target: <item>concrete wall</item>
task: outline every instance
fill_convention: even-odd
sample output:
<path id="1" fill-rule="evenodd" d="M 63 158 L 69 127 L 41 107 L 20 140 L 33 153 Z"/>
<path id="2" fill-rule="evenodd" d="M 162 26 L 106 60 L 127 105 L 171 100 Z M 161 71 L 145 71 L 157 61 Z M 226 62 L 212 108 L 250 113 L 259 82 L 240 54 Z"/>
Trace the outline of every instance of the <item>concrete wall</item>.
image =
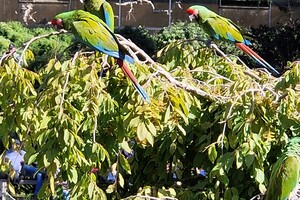
<path id="1" fill-rule="evenodd" d="M 58 13 L 71 9 L 82 9 L 83 5 L 77 0 L 73 0 L 68 3 L 68 0 L 50 0 L 52 3 L 47 3 L 48 0 L 0 0 L 1 7 L 0 8 L 0 21 L 8 21 L 17 20 L 22 21 L 24 8 L 29 3 L 19 3 L 19 1 L 26 2 L 33 2 L 33 8 L 31 12 L 33 17 L 37 21 L 34 24 L 31 20 L 27 21 L 32 25 L 37 23 L 43 20 L 48 21 L 52 19 Z M 290 18 L 297 19 L 295 18 L 300 18 L 300 7 L 293 7 L 289 12 L 281 7 L 274 6 L 270 9 L 264 9 L 254 8 L 250 9 L 232 8 L 220 8 L 218 4 L 206 4 L 206 6 L 218 13 L 233 20 L 233 21 L 242 26 L 257 26 L 261 24 L 268 25 L 275 25 L 278 23 L 284 23 L 288 22 Z M 143 5 L 133 5 L 133 12 L 129 15 L 130 6 L 122 6 L 121 26 L 129 25 L 130 26 L 137 26 L 141 25 L 146 27 L 157 28 L 168 26 L 169 22 L 169 15 L 165 12 L 160 12 L 163 10 L 168 10 L 168 2 L 154 3 L 155 9 L 155 13 L 149 4 L 143 3 Z M 174 22 L 181 20 L 182 21 L 189 20 L 185 12 L 186 8 L 194 4 L 181 4 L 173 3 L 172 8 L 171 21 Z M 116 2 L 111 2 L 116 15 L 115 22 L 116 26 L 118 26 L 118 12 L 119 8 L 116 4 Z"/>

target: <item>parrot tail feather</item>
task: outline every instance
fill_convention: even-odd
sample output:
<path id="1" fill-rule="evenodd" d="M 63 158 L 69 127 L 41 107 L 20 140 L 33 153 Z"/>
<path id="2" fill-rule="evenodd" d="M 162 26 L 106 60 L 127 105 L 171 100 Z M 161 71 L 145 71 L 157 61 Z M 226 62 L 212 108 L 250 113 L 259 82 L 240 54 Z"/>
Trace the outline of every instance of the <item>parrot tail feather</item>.
<path id="1" fill-rule="evenodd" d="M 117 63 L 121 68 L 123 72 L 131 81 L 134 87 L 142 97 L 143 99 L 149 103 L 150 103 L 150 99 L 148 95 L 145 91 L 139 84 L 137 80 L 126 63 L 122 60 L 120 59 L 116 59 Z"/>
<path id="2" fill-rule="evenodd" d="M 246 53 L 250 56 L 261 65 L 265 68 L 266 68 L 276 75 L 280 75 L 280 73 L 273 67 L 262 58 L 255 52 L 249 47 L 246 45 L 242 43 L 236 43 L 236 46 Z"/>

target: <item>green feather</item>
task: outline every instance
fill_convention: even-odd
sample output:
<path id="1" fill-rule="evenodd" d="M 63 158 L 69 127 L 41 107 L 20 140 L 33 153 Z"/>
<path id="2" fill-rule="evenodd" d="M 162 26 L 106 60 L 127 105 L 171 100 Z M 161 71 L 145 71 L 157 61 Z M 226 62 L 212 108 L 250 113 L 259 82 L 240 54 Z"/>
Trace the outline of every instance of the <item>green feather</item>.
<path id="1" fill-rule="evenodd" d="M 297 192 L 299 183 L 300 161 L 300 137 L 295 137 L 289 141 L 284 150 L 281 156 L 278 160 L 273 167 L 266 194 L 266 200 L 281 200 L 292 199 Z"/>
<path id="2" fill-rule="evenodd" d="M 133 63 L 133 59 L 125 54 L 129 54 L 128 53 L 127 49 L 120 44 L 115 36 L 104 22 L 96 16 L 88 12 L 81 10 L 72 10 L 74 11 L 65 12 L 58 15 L 53 19 L 61 19 L 63 22 L 63 28 L 73 33 L 75 37 L 78 41 L 83 43 L 91 48 L 95 50 L 100 51 L 110 56 L 124 60 L 130 63 Z"/>
<path id="3" fill-rule="evenodd" d="M 84 6 L 85 10 L 95 15 L 104 21 L 108 26 L 113 33 L 114 31 L 114 13 L 112 7 L 107 1 L 103 0 L 85 0 L 84 2 Z"/>
<path id="4" fill-rule="evenodd" d="M 202 24 L 205 31 L 209 34 L 216 39 L 224 40 L 227 41 L 229 40 L 233 42 L 236 42 L 248 44 L 251 43 L 245 39 L 249 37 L 248 36 L 244 36 L 241 29 L 234 23 L 229 19 L 223 17 L 210 10 L 203 6 L 195 5 L 196 6 L 192 6 L 188 9 L 197 10 L 198 12 L 198 16 L 197 20 L 199 24 Z"/>

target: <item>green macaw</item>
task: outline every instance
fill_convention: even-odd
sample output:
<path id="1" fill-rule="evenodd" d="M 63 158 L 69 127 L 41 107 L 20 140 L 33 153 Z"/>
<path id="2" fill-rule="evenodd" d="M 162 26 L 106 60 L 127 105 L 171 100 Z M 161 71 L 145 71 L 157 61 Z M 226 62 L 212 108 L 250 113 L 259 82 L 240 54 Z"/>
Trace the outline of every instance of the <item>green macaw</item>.
<path id="1" fill-rule="evenodd" d="M 262 58 L 246 45 L 250 45 L 252 43 L 247 39 L 247 35 L 243 35 L 240 28 L 229 19 L 223 17 L 203 6 L 197 5 L 193 6 L 189 7 L 186 11 L 189 15 L 190 20 L 196 20 L 200 24 L 202 24 L 205 31 L 215 39 L 233 42 L 237 45 L 236 46 L 246 53 L 259 63 L 260 65 L 269 70 L 277 76 L 281 74 L 269 64 Z"/>
<path id="2" fill-rule="evenodd" d="M 300 195 L 299 194 L 300 190 L 299 186 L 300 160 L 300 137 L 293 137 L 287 144 L 282 154 L 273 167 L 270 178 L 268 187 L 266 193 L 265 200 L 292 200 L 300 199 Z"/>
<path id="3" fill-rule="evenodd" d="M 95 15 L 104 21 L 108 26 L 113 33 L 114 31 L 114 13 L 111 5 L 105 0 L 80 0 L 82 4 L 83 3 L 84 3 L 84 7 L 86 11 L 90 12 L 90 13 Z"/>
<path id="4" fill-rule="evenodd" d="M 116 59 L 117 63 L 121 68 L 125 75 L 129 77 L 135 88 L 143 98 L 145 100 L 150 103 L 150 99 L 147 94 L 139 84 L 136 78 L 135 78 L 127 64 L 124 61 L 128 62 L 132 64 L 135 62 L 132 57 L 128 55 L 127 49 L 119 43 L 115 35 L 111 31 L 107 25 L 100 19 L 96 16 L 88 12 L 81 10 L 74 10 L 72 11 L 64 12 L 55 16 L 51 23 L 51 24 L 56 26 L 60 28 L 63 28 L 70 32 L 74 34 L 75 38 L 80 42 L 95 50 L 106 54 Z"/>

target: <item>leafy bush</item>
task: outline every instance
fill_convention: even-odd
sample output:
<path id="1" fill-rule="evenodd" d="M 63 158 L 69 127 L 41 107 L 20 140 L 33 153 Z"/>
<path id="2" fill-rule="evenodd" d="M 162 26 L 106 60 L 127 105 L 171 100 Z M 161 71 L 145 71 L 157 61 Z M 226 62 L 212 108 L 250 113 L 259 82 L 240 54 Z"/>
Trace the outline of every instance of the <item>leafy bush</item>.
<path id="1" fill-rule="evenodd" d="M 186 40 L 198 38 L 205 40 L 209 40 L 209 37 L 199 25 L 195 23 L 177 22 L 176 23 L 172 23 L 170 27 L 166 27 L 161 30 L 155 34 L 154 38 L 157 46 L 157 50 L 161 49 L 168 44 L 177 40 L 179 40 L 188 39 Z"/>
<path id="2" fill-rule="evenodd" d="M 255 50 L 263 57 L 267 59 L 269 63 L 279 69 L 285 69 L 288 61 L 295 61 L 300 59 L 300 20 L 297 20 L 290 23 L 291 24 L 272 26 L 274 27 L 261 26 L 257 28 L 252 28 L 252 31 L 255 36 Z"/>
<path id="3" fill-rule="evenodd" d="M 122 72 L 120 68 L 114 65 L 103 76 L 99 76 L 104 58 L 96 54 L 79 53 L 77 57 L 65 60 L 45 58 L 48 62 L 46 67 L 34 72 L 18 66 L 12 58 L 4 61 L 0 67 L 0 136 L 5 147 L 7 147 L 11 131 L 15 131 L 24 143 L 24 148 L 27 152 L 25 160 L 30 163 L 37 162 L 40 169 L 45 169 L 48 176 L 47 182 L 42 189 L 41 195 L 55 193 L 55 177 L 60 181 L 68 181 L 71 195 L 75 199 L 115 199 L 137 194 L 144 195 L 177 197 L 181 199 L 249 199 L 253 196 L 264 191 L 270 175 L 270 168 L 275 161 L 288 138 L 299 136 L 300 124 L 300 96 L 296 86 L 300 84 L 300 63 L 292 63 L 290 71 L 284 74 L 282 78 L 274 78 L 265 73 L 246 69 L 243 65 L 232 64 L 205 47 L 199 40 L 186 43 L 180 41 L 172 42 L 174 36 L 165 31 L 160 42 L 166 41 L 165 46 L 157 55 L 158 64 L 138 64 L 130 66 L 139 81 L 151 98 L 151 104 L 144 103 Z M 118 171 L 118 179 L 112 184 L 104 185 L 97 183 L 99 176 L 91 172 L 92 167 L 99 167 L 100 175 L 105 176 L 111 167 Z M 197 167 L 202 167 L 209 173 L 205 180 L 196 179 L 191 170 Z M 121 150 L 134 150 L 134 156 L 126 160 Z M 173 173 L 177 176 L 179 184 L 175 185 L 172 179 Z M 61 54 L 62 49 L 55 49 L 55 54 Z M 178 31 L 183 39 L 187 33 Z M 39 44 L 36 48 L 47 48 Z M 58 38 L 63 36 L 53 36 L 54 41 Z M 39 83 L 40 87 L 36 89 L 35 84 Z M 168 163 L 170 168 L 166 170 Z"/>
<path id="4" fill-rule="evenodd" d="M 141 26 L 134 28 L 135 27 L 125 26 L 124 28 L 115 30 L 115 32 L 129 39 L 134 42 L 134 43 L 145 51 L 148 55 L 152 56 L 156 50 L 157 48 L 155 45 L 153 37 L 149 32 L 149 31 Z"/>
<path id="5" fill-rule="evenodd" d="M 10 43 L 13 43 L 17 48 L 22 47 L 23 44 L 33 37 L 45 34 L 49 34 L 55 30 L 49 27 L 45 28 L 28 28 L 23 25 L 19 22 L 0 22 L 0 54 L 2 54 L 7 51 Z M 73 37 L 64 34 L 57 37 L 55 36 L 50 37 L 39 40 L 30 45 L 30 49 L 33 53 L 35 57 L 35 61 L 28 67 L 31 69 L 38 69 L 47 64 L 50 58 L 56 57 L 56 52 L 61 51 L 69 46 Z M 22 49 L 17 52 L 21 54 Z"/>

